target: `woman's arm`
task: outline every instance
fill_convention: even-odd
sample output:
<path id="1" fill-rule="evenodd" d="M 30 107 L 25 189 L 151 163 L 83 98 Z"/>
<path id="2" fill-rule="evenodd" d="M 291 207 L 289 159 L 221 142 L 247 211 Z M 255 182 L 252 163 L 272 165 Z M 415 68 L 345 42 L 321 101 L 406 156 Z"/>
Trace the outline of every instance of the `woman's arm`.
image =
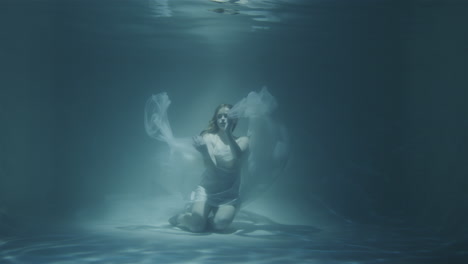
<path id="1" fill-rule="evenodd" d="M 192 143 L 195 148 L 199 151 L 201 152 L 204 149 L 206 149 L 206 143 L 203 137 L 201 136 L 193 136 L 192 139 L 193 143 Z"/>
<path id="2" fill-rule="evenodd" d="M 214 159 L 210 134 L 205 134 L 202 136 L 195 136 L 191 139 L 193 139 L 193 144 L 194 148 L 202 154 L 204 160 L 208 162 L 204 164 L 208 164 L 216 166 L 217 164 L 215 157 Z"/>
<path id="3" fill-rule="evenodd" d="M 229 122 L 228 125 L 227 129 L 225 130 L 228 141 L 228 143 L 231 149 L 232 153 L 234 159 L 239 160 L 241 157 L 243 152 L 247 149 L 248 145 L 248 138 L 246 137 L 242 137 L 237 140 L 233 137 L 231 127 L 233 122 Z"/>
<path id="4" fill-rule="evenodd" d="M 209 154 L 206 140 L 204 136 L 195 136 L 193 137 L 192 138 L 193 142 L 192 144 L 197 151 L 198 151 L 205 157 L 209 156 Z"/>

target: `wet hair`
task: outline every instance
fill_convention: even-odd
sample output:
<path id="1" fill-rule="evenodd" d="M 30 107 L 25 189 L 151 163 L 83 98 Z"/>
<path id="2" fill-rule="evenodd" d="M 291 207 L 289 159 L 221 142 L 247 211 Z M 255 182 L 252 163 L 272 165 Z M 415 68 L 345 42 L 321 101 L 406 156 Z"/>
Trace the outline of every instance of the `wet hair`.
<path id="1" fill-rule="evenodd" d="M 231 109 L 233 106 L 230 104 L 220 104 L 215 110 L 214 114 L 210 121 L 209 122 L 207 128 L 203 130 L 200 134 L 201 135 L 203 135 L 207 133 L 215 134 L 216 133 L 219 131 L 219 128 L 217 124 L 217 115 L 220 109 L 224 108 L 225 107 L 229 109 Z M 237 122 L 234 122 L 232 129 L 233 132 L 237 124 Z"/>

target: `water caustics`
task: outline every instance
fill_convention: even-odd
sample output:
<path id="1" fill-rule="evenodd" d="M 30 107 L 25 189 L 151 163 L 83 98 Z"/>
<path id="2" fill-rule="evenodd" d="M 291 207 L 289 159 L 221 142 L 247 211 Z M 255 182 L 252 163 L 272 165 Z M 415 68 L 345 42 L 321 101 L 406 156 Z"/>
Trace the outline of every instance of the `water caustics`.
<path id="1" fill-rule="evenodd" d="M 289 18 L 292 16 L 285 10 L 281 10 L 281 6 L 288 5 L 300 6 L 310 4 L 310 1 L 296 0 L 275 0 L 268 1 L 262 0 L 184 0 L 180 1 L 160 0 L 152 0 L 148 3 L 153 12 L 155 17 L 179 17 L 202 18 L 207 17 L 210 15 L 208 11 L 224 15 L 238 15 L 251 18 L 251 20 L 258 22 L 276 23 L 281 21 L 285 18 Z M 252 25 L 266 30 L 268 27 L 257 25 Z"/>

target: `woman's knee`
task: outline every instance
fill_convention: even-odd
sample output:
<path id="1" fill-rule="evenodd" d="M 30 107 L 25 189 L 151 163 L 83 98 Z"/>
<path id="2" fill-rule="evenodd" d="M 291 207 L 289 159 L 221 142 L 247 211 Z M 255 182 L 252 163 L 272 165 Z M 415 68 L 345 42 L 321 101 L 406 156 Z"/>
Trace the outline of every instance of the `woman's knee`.
<path id="1" fill-rule="evenodd" d="M 233 217 L 220 216 L 218 216 L 213 219 L 213 229 L 217 231 L 220 231 L 226 229 L 231 223 L 233 219 L 231 218 Z"/>
<path id="2" fill-rule="evenodd" d="M 212 222 L 212 226 L 214 230 L 219 231 L 226 229 L 232 222 L 235 216 L 237 211 L 236 207 L 235 207 L 231 205 L 223 205 L 218 208 L 218 209 L 216 213 Z"/>

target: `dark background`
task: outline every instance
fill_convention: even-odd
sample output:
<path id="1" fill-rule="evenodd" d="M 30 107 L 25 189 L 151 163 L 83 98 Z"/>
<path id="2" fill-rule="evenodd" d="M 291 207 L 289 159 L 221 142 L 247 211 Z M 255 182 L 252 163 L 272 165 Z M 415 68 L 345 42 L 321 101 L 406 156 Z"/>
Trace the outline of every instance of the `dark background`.
<path id="1" fill-rule="evenodd" d="M 278 23 L 256 22 L 243 13 L 233 16 L 208 12 L 214 6 L 206 1 L 197 6 L 189 1 L 174 3 L 173 17 L 155 17 L 148 1 L 2 1 L 0 5 L 0 203 L 2 214 L 28 222 L 39 218 L 66 221 L 79 209 L 93 206 L 112 194 L 144 192 L 151 196 L 152 190 L 145 184 L 152 173 L 145 168 L 158 145 L 144 133 L 143 110 L 146 99 L 152 94 L 167 90 L 172 100 L 170 118 L 176 135 L 191 136 L 203 129 L 215 106 L 221 102 L 235 103 L 249 92 L 266 85 L 279 102 L 277 117 L 288 127 L 292 146 L 291 162 L 270 201 L 272 205 L 279 201 L 301 211 L 303 219 L 312 221 L 317 201 L 321 201 L 343 218 L 358 223 L 384 223 L 388 220 L 428 227 L 443 235 L 466 237 L 468 217 L 468 20 L 468 3 L 463 1 L 314 1 L 296 2 L 275 7 L 272 11 L 284 19 Z M 270 29 L 254 31 L 250 28 L 253 23 Z M 191 8 L 188 14 L 177 10 L 177 5 Z"/>

